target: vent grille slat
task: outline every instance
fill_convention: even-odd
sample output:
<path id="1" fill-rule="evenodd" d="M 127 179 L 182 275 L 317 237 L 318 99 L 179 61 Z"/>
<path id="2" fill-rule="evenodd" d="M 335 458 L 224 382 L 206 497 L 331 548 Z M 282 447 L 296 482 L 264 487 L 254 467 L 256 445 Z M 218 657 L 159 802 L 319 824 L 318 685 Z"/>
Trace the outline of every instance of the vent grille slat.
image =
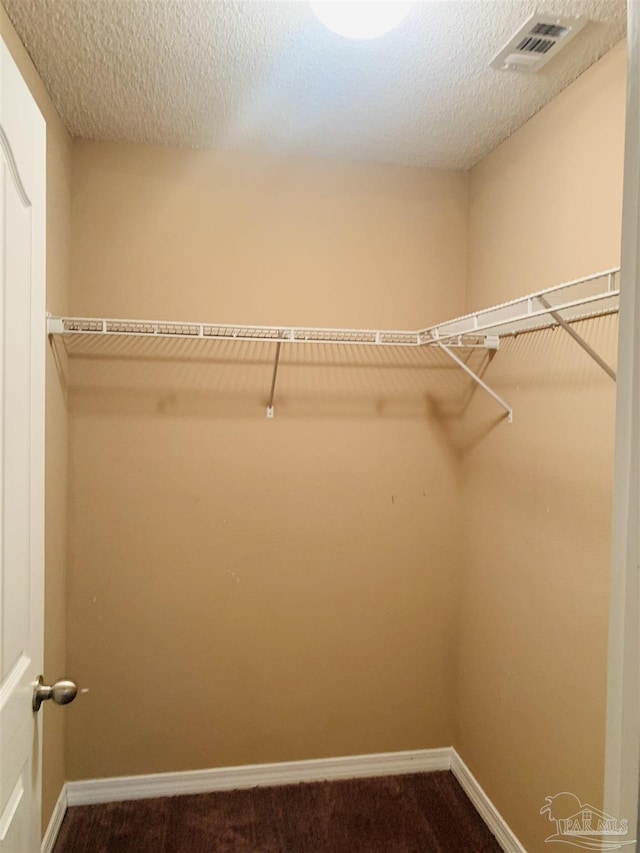
<path id="1" fill-rule="evenodd" d="M 523 52 L 529 53 L 533 52 L 543 54 L 547 53 L 555 44 L 555 40 L 539 38 L 528 37 L 524 39 L 517 45 L 516 50 Z"/>
<path id="2" fill-rule="evenodd" d="M 569 28 L 555 24 L 550 24 L 539 22 L 529 31 L 533 35 L 537 35 L 548 36 L 555 39 L 563 37 L 569 30 Z"/>

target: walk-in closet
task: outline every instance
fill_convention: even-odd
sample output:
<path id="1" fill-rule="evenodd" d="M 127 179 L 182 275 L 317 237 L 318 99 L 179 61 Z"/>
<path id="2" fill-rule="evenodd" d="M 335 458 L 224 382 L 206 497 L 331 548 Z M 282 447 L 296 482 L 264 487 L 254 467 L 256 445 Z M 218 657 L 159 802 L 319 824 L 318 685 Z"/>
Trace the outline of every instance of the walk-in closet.
<path id="1" fill-rule="evenodd" d="M 22 204 L 37 225 L 38 201 L 20 158 L 8 99 L 31 97 L 46 125 L 46 304 L 38 306 L 44 376 L 44 654 L 35 720 L 41 769 L 1 775 L 0 828 L 10 840 L 33 786 L 39 850 L 58 853 L 201 850 L 313 853 L 472 850 L 542 853 L 608 836 L 634 850 L 632 725 L 633 657 L 621 655 L 634 631 L 631 588 L 623 583 L 633 493 L 633 358 L 618 358 L 622 330 L 633 348 L 634 229 L 627 110 L 639 111 L 627 75 L 632 55 L 625 0 L 494 0 L 398 3 L 225 2 L 209 0 L 1 0 L 4 179 L 22 189 L 4 207 L 7 218 Z M 12 644 L 34 625 L 11 620 L 7 606 L 0 708 L 32 670 L 14 668 Z M 398 18 L 384 33 L 344 31 L 333 21 L 339 6 Z M 20 429 L 6 427 L 4 490 L 19 480 Z M 4 514 L 5 562 L 16 552 L 20 517 Z M 176 803 L 159 797 L 192 796 L 186 835 L 176 834 Z M 227 796 L 214 819 L 199 795 Z M 1 853 L 35 850 L 31 842 L 1 841 Z M 3 319 L 10 371 L 17 336 Z M 7 276 L 18 240 L 6 233 Z M 277 829 L 248 829 L 249 814 Z M 39 356 L 23 351 L 26 377 Z M 31 505 L 39 455 L 31 456 Z M 136 800 L 158 800 L 137 813 Z"/>

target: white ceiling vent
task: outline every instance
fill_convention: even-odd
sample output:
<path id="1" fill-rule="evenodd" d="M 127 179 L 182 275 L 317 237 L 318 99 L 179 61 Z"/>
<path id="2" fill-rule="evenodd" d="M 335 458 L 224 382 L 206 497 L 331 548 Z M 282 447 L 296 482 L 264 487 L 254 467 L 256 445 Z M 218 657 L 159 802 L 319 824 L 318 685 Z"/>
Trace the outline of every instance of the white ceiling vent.
<path id="1" fill-rule="evenodd" d="M 559 18 L 548 15 L 534 14 L 521 28 L 490 63 L 491 67 L 500 70 L 511 70 L 529 72 L 537 72 L 564 47 L 587 23 L 586 19 L 576 18 Z"/>

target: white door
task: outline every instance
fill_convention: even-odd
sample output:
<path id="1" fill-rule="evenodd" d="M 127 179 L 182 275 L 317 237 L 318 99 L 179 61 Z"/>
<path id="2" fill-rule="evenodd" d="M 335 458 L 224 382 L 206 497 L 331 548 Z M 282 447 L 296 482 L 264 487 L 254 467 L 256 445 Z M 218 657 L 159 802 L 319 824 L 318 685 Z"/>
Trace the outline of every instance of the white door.
<path id="1" fill-rule="evenodd" d="M 46 140 L 45 122 L 4 43 L 0 40 L 0 673 L 0 852 L 5 853 L 32 853 L 40 849 L 41 749 L 41 715 L 32 711 L 33 687 L 43 667 L 44 411 L 45 281 L 45 204 Z"/>

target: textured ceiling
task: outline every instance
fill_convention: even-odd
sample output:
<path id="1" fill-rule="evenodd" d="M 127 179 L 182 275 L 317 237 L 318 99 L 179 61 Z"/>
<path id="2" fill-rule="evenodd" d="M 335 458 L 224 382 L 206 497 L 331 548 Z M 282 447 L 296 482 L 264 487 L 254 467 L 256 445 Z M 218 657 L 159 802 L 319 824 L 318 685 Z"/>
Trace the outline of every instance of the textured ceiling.
<path id="1" fill-rule="evenodd" d="M 330 33 L 317 21 L 306 2 L 225 2 L 221 0 L 2 0 L 72 135 L 85 138 L 283 153 L 450 168 L 469 168 L 502 141 L 625 35 L 626 0 L 429 0 L 415 3 L 401 27 L 386 36 L 373 41 L 350 41 Z M 486 67 L 493 56 L 533 11 L 589 18 L 592 22 L 537 75 L 506 73 Z"/>

